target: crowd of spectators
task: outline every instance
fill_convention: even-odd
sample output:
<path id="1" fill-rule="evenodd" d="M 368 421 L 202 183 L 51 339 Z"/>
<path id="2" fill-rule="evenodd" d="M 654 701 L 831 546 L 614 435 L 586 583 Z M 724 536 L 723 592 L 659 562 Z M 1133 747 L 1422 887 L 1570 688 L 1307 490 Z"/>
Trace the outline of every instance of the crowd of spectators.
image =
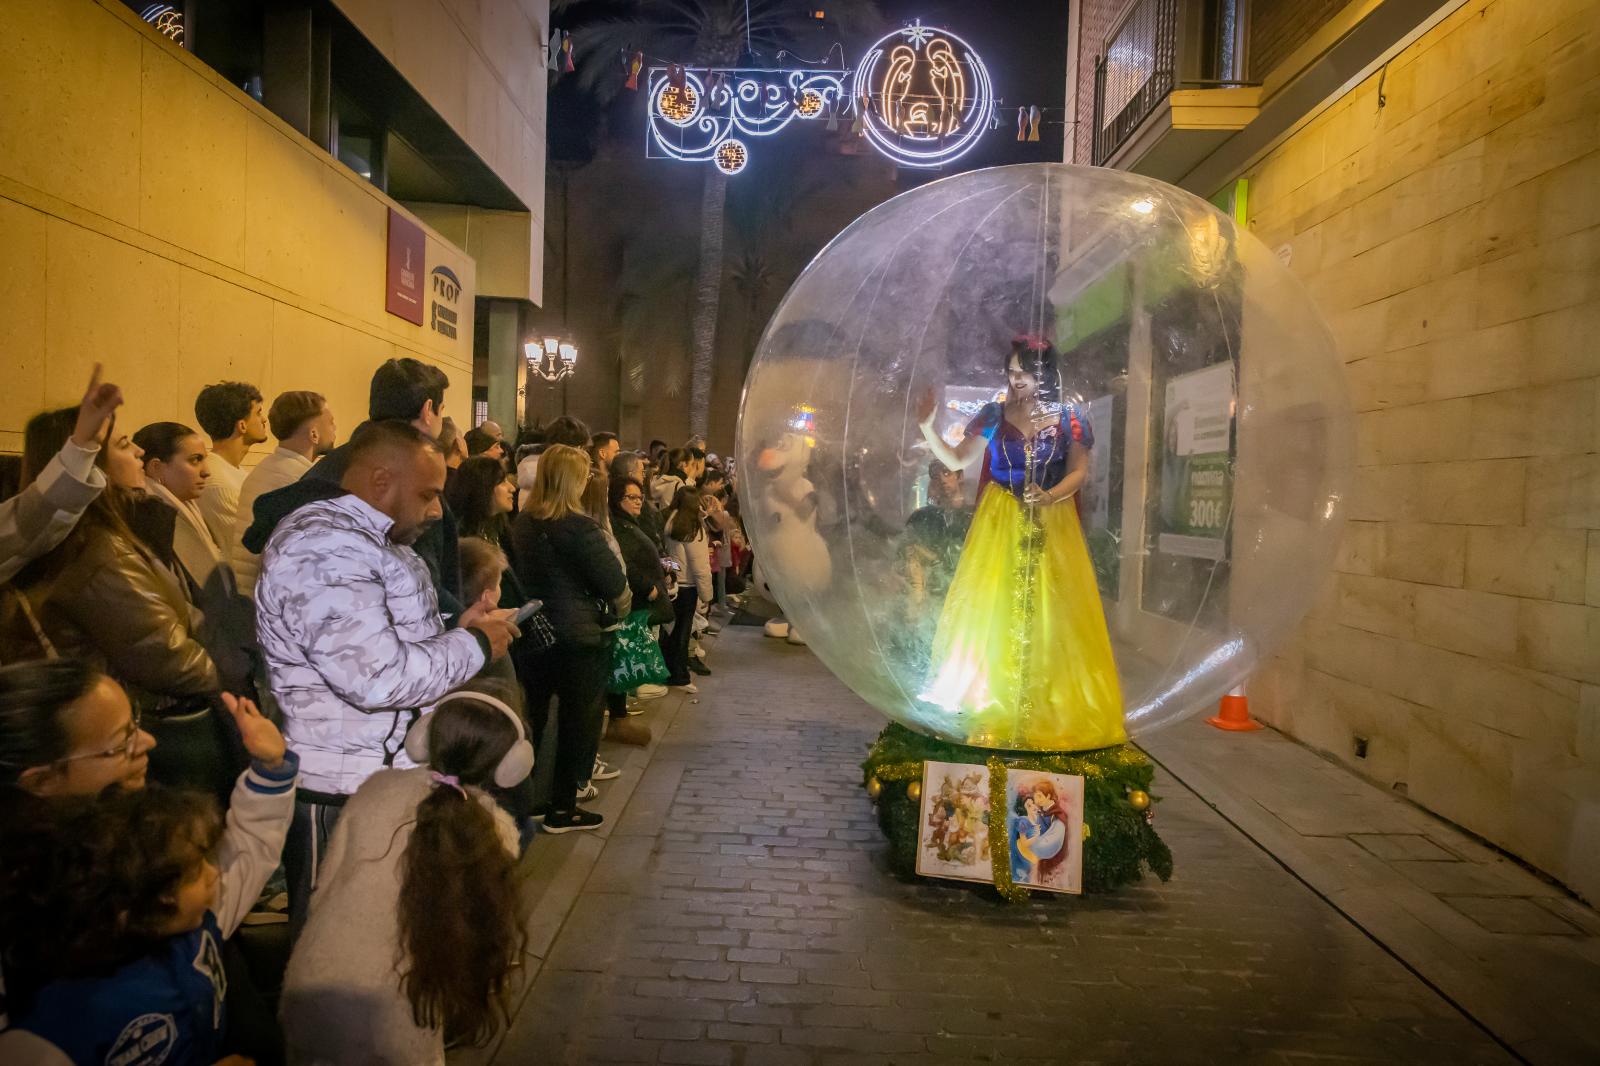
<path id="1" fill-rule="evenodd" d="M 401 357 L 375 369 L 365 418 L 341 444 L 335 413 L 316 391 L 285 391 L 270 402 L 250 383 L 209 384 L 194 400 L 194 421 L 119 425 L 122 390 L 94 372 L 79 406 L 37 414 L 25 428 L 20 490 L 0 503 L 0 1058 L 5 1063 L 443 1063 L 446 1044 L 486 1042 L 504 1019 L 502 999 L 522 951 L 518 858 L 533 836 L 596 829 L 605 819 L 584 806 L 617 771 L 599 757 L 600 741 L 649 744 L 649 703 L 710 673 L 706 639 L 730 617 L 750 564 L 729 471 L 695 439 L 682 448 L 629 449 L 569 416 L 509 439 L 492 420 L 464 429 L 444 414 L 448 379 L 433 365 Z M 293 951 L 273 965 L 241 951 L 236 931 L 254 921 L 285 925 Z"/>

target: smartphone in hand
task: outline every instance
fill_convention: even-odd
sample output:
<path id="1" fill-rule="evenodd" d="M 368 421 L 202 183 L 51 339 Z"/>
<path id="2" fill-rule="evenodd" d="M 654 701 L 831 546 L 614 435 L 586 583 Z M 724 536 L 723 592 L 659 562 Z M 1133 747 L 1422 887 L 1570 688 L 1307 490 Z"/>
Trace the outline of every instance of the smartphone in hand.
<path id="1" fill-rule="evenodd" d="M 519 607 L 513 619 L 514 623 L 519 627 L 542 608 L 543 604 L 542 600 L 532 599 Z"/>

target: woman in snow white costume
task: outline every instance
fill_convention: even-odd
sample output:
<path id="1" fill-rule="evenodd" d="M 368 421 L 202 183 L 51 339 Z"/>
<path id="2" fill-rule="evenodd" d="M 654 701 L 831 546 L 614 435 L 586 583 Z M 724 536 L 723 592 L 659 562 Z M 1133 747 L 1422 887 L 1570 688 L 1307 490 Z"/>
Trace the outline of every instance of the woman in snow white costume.
<path id="1" fill-rule="evenodd" d="M 929 673 L 919 698 L 961 718 L 964 727 L 955 739 L 986 747 L 1038 750 L 1084 750 L 1120 744 L 1126 740 L 1120 687 L 1094 574 L 1074 500 L 1087 475 L 1093 432 L 1083 407 L 1059 401 L 1058 354 L 1042 337 L 1018 336 L 1004 360 L 1008 384 L 1005 401 L 986 404 L 967 426 L 965 440 L 952 448 L 934 431 L 936 408 L 931 390 L 921 398 L 919 427 L 934 456 L 953 470 L 983 462 L 979 503 L 945 602 L 934 641 Z"/>

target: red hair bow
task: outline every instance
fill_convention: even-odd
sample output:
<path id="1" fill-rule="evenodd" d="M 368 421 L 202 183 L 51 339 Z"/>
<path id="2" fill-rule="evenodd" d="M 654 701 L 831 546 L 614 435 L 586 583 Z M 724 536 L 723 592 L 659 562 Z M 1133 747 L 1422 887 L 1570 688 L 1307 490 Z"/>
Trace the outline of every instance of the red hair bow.
<path id="1" fill-rule="evenodd" d="M 1046 350 L 1051 346 L 1043 336 L 1021 333 L 1014 336 L 1013 345 L 1022 345 L 1031 350 L 1041 352 Z"/>

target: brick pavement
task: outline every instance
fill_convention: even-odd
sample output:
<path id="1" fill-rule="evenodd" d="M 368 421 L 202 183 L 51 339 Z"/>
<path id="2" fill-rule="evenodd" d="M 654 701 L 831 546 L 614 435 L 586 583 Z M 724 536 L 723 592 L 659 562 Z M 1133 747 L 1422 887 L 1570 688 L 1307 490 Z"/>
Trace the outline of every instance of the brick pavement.
<path id="1" fill-rule="evenodd" d="M 975 1062 L 1474 1062 L 1514 1061 L 1486 1034 L 1182 786 L 1160 780 L 1159 824 L 1175 855 L 1178 875 L 1099 898 L 1049 898 L 1010 908 L 979 891 L 927 882 L 903 884 L 886 873 L 883 844 L 856 768 L 881 721 L 804 650 L 761 639 L 758 629 L 728 629 L 700 703 L 679 708 L 554 942 L 493 1062 L 618 1062 L 727 1064 Z"/>

